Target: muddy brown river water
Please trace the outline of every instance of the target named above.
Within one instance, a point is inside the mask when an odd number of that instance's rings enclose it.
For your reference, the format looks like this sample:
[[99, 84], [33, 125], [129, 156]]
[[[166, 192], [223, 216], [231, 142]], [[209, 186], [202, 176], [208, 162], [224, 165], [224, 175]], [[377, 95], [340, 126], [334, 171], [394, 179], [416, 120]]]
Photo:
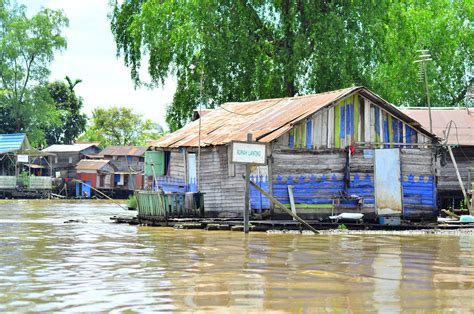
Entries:
[[[222, 231], [193, 231], [111, 224], [109, 216], [128, 213], [111, 203], [79, 201], [64, 202], [52, 201], [0, 201], [0, 312], [152, 312], [169, 311], [262, 312], [370, 312], [391, 313], [422, 310], [432, 312], [448, 311], [469, 312], [474, 310], [474, 235], [418, 235], [414, 236], [378, 235], [305, 235], [252, 233], [246, 236], [240, 232]], [[78, 221], [74, 223], [63, 223], [71, 219]]]

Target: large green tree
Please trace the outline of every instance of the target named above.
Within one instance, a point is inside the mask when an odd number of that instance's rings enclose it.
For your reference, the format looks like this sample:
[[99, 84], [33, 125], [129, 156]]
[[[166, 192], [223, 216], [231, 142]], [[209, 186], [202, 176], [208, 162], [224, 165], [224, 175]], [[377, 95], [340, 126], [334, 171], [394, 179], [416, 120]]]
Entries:
[[154, 140], [159, 138], [160, 136], [151, 120], [144, 118], [133, 110], [125, 107], [112, 107], [108, 109], [99, 108], [93, 109], [90, 125], [85, 132], [80, 138], [81, 141], [99, 142], [101, 147], [109, 145], [143, 145], [148, 140]]
[[[202, 97], [205, 106], [212, 107], [227, 101], [240, 101], [326, 91], [354, 85], [365, 85], [393, 103], [417, 106], [425, 104], [422, 86], [418, 82], [418, 69], [414, 63], [417, 49], [429, 49], [433, 56], [428, 75], [435, 105], [456, 105], [462, 102], [467, 82], [472, 74], [473, 29], [471, 20], [474, 14], [472, 2], [467, 0], [395, 1], [237, 0], [187, 1], [171, 0], [124, 0], [113, 3], [111, 26], [117, 45], [117, 53], [124, 56], [125, 64], [131, 68], [131, 75], [136, 84], [143, 84], [138, 72], [144, 60], [148, 60], [148, 71], [151, 77], [150, 85], [161, 85], [170, 74], [177, 77], [177, 91], [167, 113], [167, 120], [173, 130], [185, 123], [200, 100], [200, 86], [202, 81]], [[190, 70], [191, 63], [196, 65], [195, 71]]]
[[66, 48], [66, 40], [61, 34], [62, 29], [67, 26], [68, 21], [61, 11], [43, 9], [31, 17], [26, 16], [26, 7], [12, 4], [5, 0], [0, 0], [0, 131], [5, 133], [18, 132], [27, 132], [32, 142], [36, 144], [41, 143], [44, 139], [43, 131], [44, 126], [58, 119], [46, 86], [49, 74], [49, 67], [54, 57], [54, 53]]
[[79, 80], [72, 81], [67, 75], [64, 81], [58, 81], [50, 83], [47, 87], [50, 95], [54, 103], [56, 113], [59, 121], [55, 121], [46, 127], [44, 131], [47, 145], [56, 144], [72, 144], [78, 136], [84, 132], [87, 120], [87, 116], [81, 112], [83, 104], [82, 98], [77, 96], [73, 88], [82, 81]]

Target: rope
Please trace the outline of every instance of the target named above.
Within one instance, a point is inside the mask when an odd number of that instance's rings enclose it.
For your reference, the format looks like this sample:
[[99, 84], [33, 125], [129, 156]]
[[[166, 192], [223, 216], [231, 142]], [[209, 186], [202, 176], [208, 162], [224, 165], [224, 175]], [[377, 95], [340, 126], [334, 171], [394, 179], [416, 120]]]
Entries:
[[124, 207], [113, 199], [108, 196], [102, 192], [86, 183], [82, 181], [77, 179], [74, 179], [71, 181], [76, 182], [77, 182], [85, 185], [89, 187], [103, 196], [110, 200], [115, 204], [122, 208], [123, 209], [128, 211], [128, 209]]

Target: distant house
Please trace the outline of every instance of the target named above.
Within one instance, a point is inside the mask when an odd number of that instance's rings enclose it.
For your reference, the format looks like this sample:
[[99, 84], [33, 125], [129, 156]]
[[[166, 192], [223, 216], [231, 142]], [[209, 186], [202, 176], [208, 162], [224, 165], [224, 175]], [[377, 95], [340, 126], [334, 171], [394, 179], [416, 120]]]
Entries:
[[47, 160], [49, 154], [33, 149], [25, 133], [18, 133], [16, 134], [0, 134], [0, 195], [7, 197], [45, 197], [51, 190], [52, 186], [50, 176], [51, 170]]
[[86, 143], [84, 144], [76, 144], [66, 145], [58, 144], [52, 145], [44, 149], [43, 148], [43, 152], [54, 154], [50, 159], [51, 164], [53, 172], [53, 176], [57, 177], [66, 178], [76, 178], [76, 165], [79, 161], [83, 159], [92, 158], [100, 152], [100, 149], [97, 145], [97, 143]]
[[116, 169], [109, 160], [85, 159], [79, 161], [75, 167], [77, 174], [77, 179], [82, 182], [76, 182], [76, 196], [88, 198], [95, 194], [95, 191], [91, 188], [110, 190], [114, 188], [114, 174]]
[[[468, 167], [474, 167], [474, 108], [445, 108], [433, 107], [431, 111], [432, 113], [432, 123], [433, 133], [440, 137], [443, 144], [447, 140], [447, 144], [451, 146], [465, 188], [468, 189]], [[453, 163], [449, 154], [444, 154], [443, 159], [437, 165], [437, 177], [438, 205], [442, 208], [460, 208], [460, 202], [464, 199], [457, 177]], [[426, 129], [430, 128], [428, 108], [424, 107], [411, 107], [400, 109], [406, 114], [417, 121]]]
[[116, 170], [114, 173], [114, 188], [117, 190], [132, 191], [143, 188], [143, 184], [144, 178], [143, 174], [144, 168], [144, 158], [147, 148], [138, 146], [109, 146], [99, 153], [99, 157], [110, 161]]
[[[362, 213], [369, 219], [386, 215], [399, 215], [408, 220], [433, 220], [437, 218], [435, 169], [436, 157], [433, 147], [439, 139], [414, 119], [364, 87], [352, 87], [318, 94], [276, 99], [267, 99], [249, 102], [232, 102], [205, 113], [195, 115], [196, 120], [150, 144], [152, 150], [164, 152], [158, 171], [173, 180], [180, 180], [189, 185], [198, 179], [200, 192], [204, 192], [205, 216], [234, 217], [242, 216], [245, 203], [244, 165], [231, 162], [232, 141], [247, 141], [247, 133], [252, 133], [254, 142], [266, 144], [266, 166], [252, 166], [252, 180], [288, 207], [290, 203], [289, 189], [293, 190], [297, 214], [310, 219], [327, 219], [332, 215], [349, 211]], [[253, 212], [268, 211], [272, 217], [280, 217], [285, 213], [274, 207], [258, 191], [251, 189], [250, 204]]]

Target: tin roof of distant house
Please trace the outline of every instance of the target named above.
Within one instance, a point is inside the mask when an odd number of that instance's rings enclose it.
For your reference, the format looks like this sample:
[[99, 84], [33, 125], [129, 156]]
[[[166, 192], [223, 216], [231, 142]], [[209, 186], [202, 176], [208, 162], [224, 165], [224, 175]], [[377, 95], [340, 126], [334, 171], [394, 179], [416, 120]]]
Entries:
[[43, 152], [57, 153], [68, 152], [81, 152], [81, 151], [94, 146], [98, 148], [97, 144], [95, 143], [85, 143], [83, 144], [64, 144], [66, 145], [60, 144], [55, 144], [43, 149]]
[[31, 147], [25, 133], [17, 133], [15, 134], [0, 134], [0, 153], [4, 153], [18, 151], [25, 147], [27, 148], [31, 148]]
[[140, 157], [144, 156], [144, 155], [147, 150], [147, 148], [139, 146], [109, 146], [99, 153], [99, 156], [133, 156]]
[[182, 128], [155, 141], [150, 142], [151, 147], [167, 148], [194, 147], [199, 146], [199, 127], [201, 127], [201, 146], [223, 145], [235, 141], [246, 141], [248, 132], [251, 132], [255, 141], [262, 142], [271, 142], [290, 130], [299, 122], [320, 110], [333, 104], [347, 96], [356, 92], [369, 99], [397, 117], [404, 121], [423, 134], [431, 138], [435, 137], [413, 119], [406, 115], [394, 106], [364, 87], [353, 87], [334, 91], [310, 95], [273, 99], [269, 99], [247, 102], [237, 102], [227, 103], [205, 114], [195, 121], [191, 122]]
[[105, 160], [87, 159], [83, 159], [78, 162], [76, 166], [76, 170], [99, 170], [109, 163], [109, 160]]
[[[447, 143], [453, 145], [459, 145], [474, 146], [474, 108], [459, 107], [455, 108], [455, 107], [446, 108], [432, 107], [432, 120], [433, 132], [443, 140], [447, 136], [443, 133], [446, 131], [450, 121], [453, 121]], [[409, 107], [405, 108], [401, 108], [401, 111], [422, 124], [425, 129], [430, 129], [429, 116], [427, 107]]]

